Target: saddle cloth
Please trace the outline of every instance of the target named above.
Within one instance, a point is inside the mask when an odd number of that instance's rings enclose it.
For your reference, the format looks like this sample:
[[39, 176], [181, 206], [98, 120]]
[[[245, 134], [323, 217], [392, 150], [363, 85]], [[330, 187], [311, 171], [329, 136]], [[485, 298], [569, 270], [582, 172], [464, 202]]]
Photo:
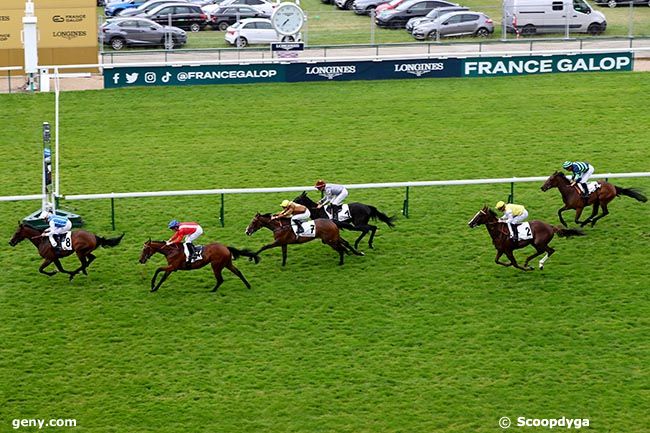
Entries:
[[66, 235], [54, 235], [49, 237], [52, 247], [58, 247], [57, 242], [54, 238], [61, 238], [61, 244], [60, 246], [62, 250], [67, 251], [71, 251], [73, 250], [72, 241], [72, 232], [68, 232], [64, 234]]
[[[342, 204], [337, 217], [338, 222], [339, 221], [345, 221], [352, 218], [349, 210], [349, 206], [346, 204]], [[332, 214], [330, 205], [325, 208], [326, 213], [330, 219], [332, 218]]]
[[[194, 254], [191, 258], [190, 263], [193, 263], [203, 258], [202, 256], [204, 247], [202, 246], [194, 245], [194, 249], [195, 253]], [[184, 253], [187, 258], [188, 255], [187, 246], [184, 246]]]
[[528, 240], [533, 238], [532, 231], [528, 222], [523, 222], [525, 223], [520, 224], [515, 227], [517, 231], [519, 240]]
[[[601, 185], [598, 181], [595, 181], [587, 183], [588, 193], [589, 194], [591, 194], [597, 190], [600, 189]], [[582, 194], [582, 187], [579, 183], [575, 185], [575, 186], [580, 194]]]
[[296, 227], [299, 223], [296, 221], [290, 226], [295, 234], [301, 237], [305, 237], [314, 238], [316, 234], [315, 221], [311, 220], [302, 223], [303, 232], [298, 235], [296, 232], [298, 227]]

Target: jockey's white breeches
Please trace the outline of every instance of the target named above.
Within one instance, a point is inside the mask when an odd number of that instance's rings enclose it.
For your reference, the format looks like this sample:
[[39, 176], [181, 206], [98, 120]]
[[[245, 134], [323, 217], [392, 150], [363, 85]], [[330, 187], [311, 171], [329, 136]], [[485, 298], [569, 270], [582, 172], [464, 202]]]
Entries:
[[594, 167], [590, 165], [588, 170], [582, 176], [575, 181], [579, 183], [584, 183], [588, 182], [588, 181], [593, 174], [594, 172]]
[[46, 229], [44, 233], [45, 233], [49, 236], [56, 234], [64, 234], [70, 231], [72, 227], [72, 223], [69, 219], [64, 226], [65, 227], [50, 227]]
[[203, 231], [201, 227], [198, 227], [195, 232], [186, 236], [185, 237], [184, 242], [186, 243], [190, 243], [194, 241], [196, 239], [202, 234], [203, 234]]
[[348, 192], [345, 188], [342, 192], [333, 199], [332, 199], [330, 203], [336, 205], [336, 206], [340, 206], [347, 197], [348, 196]]
[[310, 218], [310, 212], [311, 211], [307, 210], [305, 212], [291, 216], [291, 221], [294, 222], [294, 221], [300, 223], [306, 221]]

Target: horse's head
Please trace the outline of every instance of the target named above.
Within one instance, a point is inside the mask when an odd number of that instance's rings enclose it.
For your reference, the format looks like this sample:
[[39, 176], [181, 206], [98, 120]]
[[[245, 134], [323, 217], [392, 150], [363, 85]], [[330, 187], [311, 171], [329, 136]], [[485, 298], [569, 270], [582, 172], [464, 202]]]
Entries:
[[486, 204], [482, 209], [478, 211], [472, 219], [468, 223], [469, 228], [474, 228], [480, 225], [485, 224], [495, 219], [496, 219], [496, 215], [492, 209], [490, 209]]
[[23, 240], [31, 236], [28, 235], [29, 230], [25, 224], [19, 222], [18, 224], [18, 228], [9, 242], [9, 243], [12, 247], [16, 245]]
[[258, 212], [253, 218], [249, 225], [247, 227], [245, 231], [246, 235], [250, 236], [264, 226], [264, 216]]
[[292, 201], [294, 201], [294, 202], [310, 208], [316, 207], [317, 203], [310, 199], [306, 191], [304, 191]]
[[547, 191], [547, 190], [558, 186], [562, 180], [562, 179], [566, 179], [566, 178], [563, 173], [557, 171], [551, 175], [545, 182], [542, 186], [541, 189], [543, 191]]
[[148, 260], [154, 254], [160, 249], [155, 246], [157, 245], [150, 240], [152, 239], [150, 239], [144, 243], [142, 251], [140, 256], [139, 261], [141, 264], [145, 264]]

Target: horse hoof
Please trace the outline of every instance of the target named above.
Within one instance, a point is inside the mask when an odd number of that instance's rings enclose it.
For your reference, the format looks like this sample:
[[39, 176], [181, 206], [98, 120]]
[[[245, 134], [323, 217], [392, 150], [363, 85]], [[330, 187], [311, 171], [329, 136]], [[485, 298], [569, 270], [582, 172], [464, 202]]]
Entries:
[[544, 266], [542, 265], [539, 266], [540, 271], [543, 271], [544, 270]]

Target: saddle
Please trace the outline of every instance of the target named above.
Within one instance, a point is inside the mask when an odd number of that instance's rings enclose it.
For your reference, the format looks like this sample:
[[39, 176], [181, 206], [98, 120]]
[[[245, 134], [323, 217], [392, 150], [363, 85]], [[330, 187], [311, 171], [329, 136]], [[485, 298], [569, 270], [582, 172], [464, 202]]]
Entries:
[[600, 189], [601, 185], [599, 182], [595, 181], [587, 183], [587, 192], [583, 191], [582, 184], [577, 182], [574, 186], [574, 187], [578, 193], [578, 194], [582, 195], [586, 193], [587, 195], [591, 195], [591, 194], [599, 189]]
[[73, 251], [72, 242], [72, 232], [68, 232], [64, 234], [54, 234], [49, 237], [51, 246], [54, 248], [55, 252], [69, 251]]
[[193, 251], [190, 252], [187, 262], [191, 264], [197, 261], [202, 260], [204, 247], [202, 246], [197, 245], [193, 245]]
[[[312, 219], [301, 224], [299, 222], [295, 221], [291, 224], [291, 228], [296, 237], [308, 237], [312, 238], [316, 236], [315, 223]], [[298, 227], [299, 226], [303, 229], [299, 233]]]

